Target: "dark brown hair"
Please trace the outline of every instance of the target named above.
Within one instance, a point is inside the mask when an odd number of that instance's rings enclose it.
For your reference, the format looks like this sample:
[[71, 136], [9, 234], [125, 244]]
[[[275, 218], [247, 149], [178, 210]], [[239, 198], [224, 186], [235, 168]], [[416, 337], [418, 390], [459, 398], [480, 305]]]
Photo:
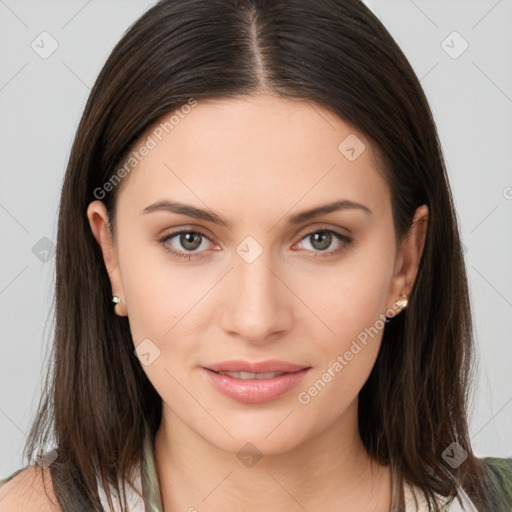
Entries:
[[[164, 0], [150, 9], [130, 28], [111, 53], [92, 90], [76, 134], [63, 185], [59, 216], [56, 265], [55, 328], [53, 363], [25, 451], [30, 461], [37, 448], [53, 438], [60, 454], [51, 468], [56, 493], [66, 511], [101, 509], [96, 490], [96, 474], [115, 487], [139, 461], [146, 426], [154, 439], [161, 420], [162, 402], [135, 355], [127, 319], [113, 315], [110, 282], [86, 217], [87, 205], [96, 198], [95, 192], [110, 180], [130, 150], [157, 120], [195, 98], [227, 98], [266, 91], [288, 98], [308, 100], [325, 107], [366, 135], [381, 155], [391, 192], [394, 223], [399, 241], [406, 237], [416, 208], [425, 203], [429, 208], [429, 222], [424, 251], [407, 310], [387, 323], [376, 363], [359, 396], [359, 428], [364, 445], [375, 460], [390, 465], [396, 476], [420, 487], [428, 500], [436, 494], [454, 496], [456, 479], [483, 510], [488, 510], [491, 496], [482, 464], [472, 453], [467, 424], [468, 387], [473, 366], [472, 327], [465, 269], [454, 209], [436, 128], [422, 88], [405, 56], [380, 21], [358, 0]], [[443, 461], [442, 452], [455, 441], [469, 454], [467, 460], [454, 470]], [[113, 222], [117, 186], [103, 198]]]

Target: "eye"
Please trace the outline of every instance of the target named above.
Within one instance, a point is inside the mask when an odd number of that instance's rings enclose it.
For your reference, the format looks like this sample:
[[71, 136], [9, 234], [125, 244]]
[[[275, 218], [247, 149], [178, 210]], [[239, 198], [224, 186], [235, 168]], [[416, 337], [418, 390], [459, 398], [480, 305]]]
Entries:
[[[348, 247], [352, 243], [352, 239], [346, 235], [330, 229], [322, 229], [309, 233], [302, 238], [300, 243], [307, 240], [306, 249], [326, 254], [315, 255], [314, 257], [324, 257], [336, 255]], [[326, 250], [333, 245], [333, 241], [337, 247], [334, 250], [328, 251]], [[308, 244], [310, 248], [307, 247]]]
[[[167, 251], [177, 258], [185, 258], [188, 260], [205, 257], [204, 253], [208, 248], [208, 243], [213, 243], [206, 235], [200, 231], [194, 230], [182, 230], [184, 229], [164, 235], [159, 241]], [[306, 250], [316, 253], [314, 257], [327, 257], [339, 254], [352, 243], [352, 239], [348, 236], [331, 229], [320, 229], [306, 234], [296, 246], [307, 240], [310, 248], [306, 246]], [[334, 244], [338, 247], [333, 250], [326, 250]]]
[[[206, 235], [200, 231], [190, 230], [181, 230], [165, 235], [160, 241], [165, 249], [177, 258], [186, 258], [189, 260], [194, 258], [203, 257], [204, 248], [208, 245], [205, 241], [210, 241]], [[174, 243], [172, 239], [176, 239]]]

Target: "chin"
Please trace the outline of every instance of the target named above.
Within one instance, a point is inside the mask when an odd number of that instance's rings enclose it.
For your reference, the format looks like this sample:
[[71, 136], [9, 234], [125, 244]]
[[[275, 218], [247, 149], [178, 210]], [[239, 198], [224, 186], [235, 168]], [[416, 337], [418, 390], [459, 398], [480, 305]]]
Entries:
[[287, 408], [282, 413], [274, 412], [270, 414], [265, 414], [260, 411], [258, 414], [248, 414], [247, 411], [239, 416], [231, 415], [229, 421], [222, 421], [218, 415], [214, 415], [223, 427], [215, 423], [216, 427], [209, 428], [203, 433], [199, 432], [209, 443], [218, 447], [219, 449], [237, 454], [245, 449], [251, 451], [251, 449], [266, 455], [276, 455], [283, 454], [295, 448], [306, 440], [307, 434], [304, 423], [297, 424], [297, 417], [293, 418], [294, 414], [290, 414], [291, 408]]

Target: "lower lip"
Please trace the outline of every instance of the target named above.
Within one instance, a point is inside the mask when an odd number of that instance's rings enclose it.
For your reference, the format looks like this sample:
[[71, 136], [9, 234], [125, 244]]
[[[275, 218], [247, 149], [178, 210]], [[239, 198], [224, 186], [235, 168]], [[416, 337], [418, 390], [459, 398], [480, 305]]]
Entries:
[[203, 367], [207, 377], [216, 389], [225, 395], [233, 399], [243, 403], [250, 403], [254, 404], [267, 402], [278, 398], [298, 385], [302, 380], [310, 368], [306, 368], [297, 372], [287, 373], [277, 377], [266, 379], [250, 379], [244, 380], [218, 374]]

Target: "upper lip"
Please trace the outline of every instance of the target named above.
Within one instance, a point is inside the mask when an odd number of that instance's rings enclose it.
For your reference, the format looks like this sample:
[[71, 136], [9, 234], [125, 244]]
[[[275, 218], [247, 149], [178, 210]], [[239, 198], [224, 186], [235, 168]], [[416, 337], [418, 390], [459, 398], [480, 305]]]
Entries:
[[230, 361], [226, 361], [205, 366], [205, 368], [217, 372], [237, 372], [260, 373], [267, 373], [276, 372], [289, 373], [299, 371], [309, 367], [278, 360], [270, 360], [255, 362], [240, 360], [234, 360]]

